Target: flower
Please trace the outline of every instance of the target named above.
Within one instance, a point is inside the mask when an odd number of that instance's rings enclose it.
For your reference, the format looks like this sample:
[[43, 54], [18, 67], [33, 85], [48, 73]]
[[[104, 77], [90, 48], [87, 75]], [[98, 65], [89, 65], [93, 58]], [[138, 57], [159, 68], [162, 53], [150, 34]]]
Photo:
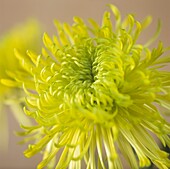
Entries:
[[0, 81], [1, 79], [0, 88], [0, 134], [1, 142], [0, 146], [3, 148], [8, 145], [8, 137], [7, 114], [5, 111], [6, 107], [10, 105], [10, 109], [11, 109], [15, 117], [18, 121], [19, 123], [30, 124], [30, 120], [22, 113], [21, 107], [21, 103], [25, 94], [18, 88], [19, 84], [12, 80], [18, 72], [22, 73], [23, 75], [27, 74], [25, 69], [21, 65], [16, 57], [15, 58], [14, 52], [14, 48], [18, 48], [19, 51], [28, 58], [26, 54], [27, 47], [34, 50], [38, 52], [40, 48], [41, 40], [40, 42], [41, 31], [40, 26], [38, 22], [33, 20], [30, 20], [25, 23], [20, 25], [18, 25], [8, 32], [0, 37]]
[[[85, 162], [86, 168], [95, 169], [119, 169], [123, 168], [122, 162], [120, 154], [126, 159], [130, 167], [134, 169], [149, 166], [151, 162], [161, 169], [168, 169], [170, 166], [170, 161], [167, 153], [161, 150], [153, 138], [150, 133], [156, 135], [162, 142], [164, 146], [170, 146], [170, 125], [164, 118], [161, 110], [158, 109], [158, 105], [168, 112], [170, 109], [170, 72], [161, 68], [170, 63], [170, 57], [165, 55], [167, 50], [160, 41], [157, 48], [151, 50], [147, 47], [156, 38], [160, 28], [160, 24], [158, 24], [158, 29], [154, 37], [147, 43], [143, 45], [137, 42], [137, 40], [142, 30], [150, 24], [151, 17], [148, 17], [141, 23], [135, 19], [133, 15], [128, 15], [122, 22], [119, 10], [113, 5], [109, 5], [112, 12], [115, 16], [116, 24], [112, 24], [109, 12], [105, 12], [103, 17], [102, 26], [98, 25], [93, 19], [89, 20], [91, 26], [86, 25], [80, 17], [74, 17], [74, 23], [72, 26], [66, 23], [55, 22], [58, 32], [58, 36], [54, 36], [53, 40], [45, 33], [43, 37], [43, 41], [46, 49], [42, 48], [42, 54], [38, 55], [28, 50], [28, 55], [32, 61], [30, 62], [23, 62], [23, 66], [29, 71], [31, 77], [23, 87], [27, 95], [25, 113], [36, 121], [37, 125], [29, 127], [22, 126], [26, 131], [19, 134], [28, 136], [23, 142], [35, 140], [24, 153], [26, 157], [30, 157], [40, 152], [43, 153], [43, 160], [39, 163], [37, 168], [41, 169], [45, 167], [60, 169], [66, 168], [73, 169], [80, 169]], [[16, 56], [21, 59], [24, 59], [20, 53], [16, 51]], [[59, 160], [56, 155], [60, 156]]]

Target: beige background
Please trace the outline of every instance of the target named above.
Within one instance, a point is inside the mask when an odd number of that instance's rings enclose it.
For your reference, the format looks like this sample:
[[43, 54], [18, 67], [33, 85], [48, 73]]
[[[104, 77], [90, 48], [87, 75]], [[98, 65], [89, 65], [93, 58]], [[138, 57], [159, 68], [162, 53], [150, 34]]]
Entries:
[[[110, 3], [114, 3], [120, 10], [124, 17], [127, 13], [134, 13], [139, 20], [148, 15], [152, 15], [154, 19], [151, 27], [145, 32], [140, 40], [142, 43], [146, 40], [152, 35], [155, 30], [158, 19], [162, 19], [162, 31], [160, 36], [158, 40], [163, 41], [165, 45], [170, 45], [170, 0], [0, 0], [0, 35], [4, 33], [17, 23], [23, 22], [32, 17], [38, 19], [42, 23], [44, 27], [44, 31], [50, 32], [50, 34], [54, 34], [55, 30], [53, 24], [53, 19], [57, 19], [63, 22], [67, 22], [72, 23], [72, 17], [76, 15], [81, 17], [86, 20], [86, 19], [91, 17], [95, 19], [99, 22], [101, 22], [101, 18], [104, 11], [108, 8], [104, 5]], [[13, 131], [19, 129], [18, 125], [13, 118], [9, 117], [9, 123], [10, 136], [9, 151], [7, 152], [0, 152], [0, 169], [35, 169], [37, 164], [40, 160], [40, 156], [36, 156], [31, 159], [26, 159], [22, 153], [26, 146], [22, 146], [15, 144], [22, 138], [17, 138], [13, 135]]]

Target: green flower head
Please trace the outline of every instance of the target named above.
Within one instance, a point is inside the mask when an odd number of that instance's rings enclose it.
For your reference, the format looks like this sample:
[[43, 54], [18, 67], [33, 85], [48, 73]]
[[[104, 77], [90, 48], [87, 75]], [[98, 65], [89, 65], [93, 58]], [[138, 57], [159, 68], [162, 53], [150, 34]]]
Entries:
[[[74, 17], [74, 25], [65, 24], [55, 21], [58, 32], [58, 36], [54, 36], [52, 40], [45, 32], [43, 39], [46, 49], [43, 48], [41, 55], [36, 55], [34, 52], [28, 51], [31, 62], [23, 62], [23, 66], [30, 72], [30, 78], [24, 83], [23, 87], [27, 95], [25, 113], [36, 121], [37, 125], [29, 127], [23, 127], [27, 130], [21, 135], [31, 135], [23, 141], [35, 140], [35, 144], [29, 145], [29, 148], [24, 153], [26, 157], [30, 157], [39, 152], [43, 152], [43, 159], [40, 163], [37, 168], [41, 169], [46, 167], [60, 169], [81, 169], [85, 163], [86, 169], [119, 169], [123, 168], [121, 157], [121, 153], [131, 168], [135, 169], [148, 166], [153, 162], [159, 169], [168, 169], [170, 166], [170, 161], [167, 153], [161, 150], [150, 134], [153, 133], [160, 139], [164, 146], [170, 146], [170, 125], [163, 117], [160, 110], [158, 109], [158, 105], [168, 112], [170, 109], [170, 72], [161, 69], [170, 62], [170, 58], [163, 55], [166, 51], [161, 41], [156, 49], [151, 50], [147, 47], [156, 37], [160, 27], [159, 24], [157, 32], [153, 38], [147, 43], [143, 45], [136, 42], [138, 37], [143, 29], [149, 25], [152, 18], [148, 17], [141, 23], [134, 18], [133, 15], [128, 15], [122, 22], [120, 13], [114, 5], [109, 5], [111, 10], [115, 17], [116, 23], [112, 24], [109, 12], [105, 12], [103, 18], [101, 26], [91, 19], [89, 20], [90, 26], [86, 25], [80, 17]], [[24, 59], [20, 53], [16, 51], [16, 56], [22, 60]]]
[[[14, 75], [9, 74], [15, 71], [25, 71], [21, 64], [17, 59], [14, 54], [14, 48], [17, 48], [26, 58], [26, 52], [27, 48], [32, 49], [30, 50], [40, 51], [39, 47], [40, 45], [41, 44], [39, 39], [41, 35], [42, 30], [41, 32], [40, 26], [38, 22], [34, 20], [30, 20], [26, 22], [26, 23], [15, 26], [14, 28], [5, 34], [0, 37], [0, 79], [4, 79]], [[3, 85], [1, 82], [0, 84], [0, 95], [3, 95], [6, 91], [7, 90], [12, 89], [8, 87]], [[1, 80], [4, 84], [5, 83], [5, 81]], [[10, 86], [9, 82], [8, 85], [9, 86]]]

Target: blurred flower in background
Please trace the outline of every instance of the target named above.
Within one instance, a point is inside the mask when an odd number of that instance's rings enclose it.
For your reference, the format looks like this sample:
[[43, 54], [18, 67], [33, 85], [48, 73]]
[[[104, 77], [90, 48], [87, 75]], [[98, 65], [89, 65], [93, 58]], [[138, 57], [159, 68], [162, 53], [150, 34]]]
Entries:
[[[32, 49], [38, 52], [39, 51], [40, 53], [41, 39], [41, 34], [42, 32], [40, 24], [36, 21], [35, 20], [31, 20], [19, 25], [19, 24], [11, 30], [5, 34], [0, 36], [0, 77], [1, 81], [0, 86], [0, 149], [6, 149], [8, 145], [8, 124], [7, 115], [8, 113], [12, 113], [18, 122], [19, 123], [30, 124], [30, 120], [24, 115], [21, 105], [23, 104], [24, 96], [24, 92], [17, 87], [22, 86], [22, 83], [17, 83], [17, 84], [10, 81], [10, 76], [11, 76], [15, 79], [16, 74], [19, 72], [25, 76], [27, 75], [26, 71], [19, 61], [14, 55], [14, 48], [17, 48], [22, 54], [26, 56], [26, 50], [28, 49]], [[6, 109], [9, 105], [10, 107], [10, 111]], [[8, 86], [6, 86], [2, 83], [8, 84]]]
[[[141, 23], [135, 19], [133, 15], [129, 15], [122, 21], [119, 10], [114, 5], [110, 5], [116, 21], [114, 25], [112, 24], [109, 12], [104, 12], [103, 21], [101, 26], [92, 19], [89, 20], [91, 26], [87, 26], [81, 18], [75, 17], [73, 26], [66, 23], [55, 22], [58, 32], [58, 36], [54, 36], [52, 40], [45, 32], [43, 39], [46, 49], [42, 48], [42, 54], [38, 56], [35, 52], [29, 51], [27, 52], [29, 59], [18, 50], [14, 51], [17, 57], [26, 71], [29, 78], [25, 77], [19, 71], [14, 77], [14, 81], [4, 81], [4, 83], [18, 84], [23, 83], [23, 88], [27, 95], [25, 113], [36, 121], [37, 125], [28, 127], [22, 126], [26, 131], [19, 134], [25, 136], [24, 142], [28, 142], [35, 139], [35, 144], [29, 145], [28, 150], [24, 151], [26, 157], [30, 157], [40, 152], [43, 153], [43, 159], [40, 163], [37, 168], [41, 169], [46, 167], [59, 169], [63, 168], [67, 168], [71, 169], [75, 168], [80, 169], [83, 162], [86, 164], [87, 168], [96, 169], [119, 169], [123, 168], [119, 155], [122, 154], [131, 168], [136, 169], [140, 167], [148, 167], [152, 163], [161, 169], [168, 169], [170, 166], [169, 154], [161, 150], [151, 135], [148, 130], [157, 136], [161, 141], [163, 145], [170, 147], [170, 125], [163, 117], [161, 112], [157, 109], [157, 105], [164, 107], [168, 113], [170, 109], [170, 72], [161, 69], [170, 62], [170, 57], [166, 55], [167, 50], [160, 41], [158, 47], [151, 50], [148, 47], [156, 38], [160, 30], [160, 24], [158, 24], [158, 30], [153, 38], [143, 45], [138, 43], [137, 40], [140, 34], [151, 22], [151, 17], [148, 17]], [[61, 155], [58, 160], [56, 155]]]

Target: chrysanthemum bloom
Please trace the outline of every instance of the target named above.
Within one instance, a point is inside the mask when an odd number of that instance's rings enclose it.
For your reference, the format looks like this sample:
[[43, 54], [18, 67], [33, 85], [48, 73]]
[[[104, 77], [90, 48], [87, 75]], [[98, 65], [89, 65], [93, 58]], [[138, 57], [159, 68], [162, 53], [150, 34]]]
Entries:
[[[82, 19], [75, 17], [73, 26], [66, 23], [62, 24], [57, 21], [55, 23], [59, 34], [51, 40], [47, 34], [44, 34], [43, 40], [47, 50], [43, 49], [41, 55], [37, 55], [33, 52], [27, 51], [32, 62], [23, 62], [23, 66], [30, 70], [31, 79], [24, 85], [24, 89], [27, 94], [26, 102], [28, 106], [25, 109], [26, 114], [36, 120], [37, 126], [25, 127], [26, 131], [22, 135], [31, 135], [24, 141], [35, 140], [24, 153], [26, 157], [30, 157], [39, 152], [43, 153], [43, 159], [36, 168], [41, 169], [46, 167], [60, 169], [78, 169], [83, 168], [83, 162], [87, 169], [119, 169], [123, 168], [120, 153], [126, 159], [132, 169], [148, 166], [153, 162], [159, 169], [168, 169], [170, 166], [170, 161], [166, 152], [160, 150], [157, 144], [151, 136], [151, 132], [158, 137], [164, 145], [170, 146], [170, 140], [168, 136], [170, 133], [170, 125], [163, 117], [157, 107], [158, 105], [170, 111], [170, 72], [160, 69], [170, 62], [170, 58], [163, 55], [166, 50], [160, 42], [157, 48], [151, 50], [147, 47], [153, 39], [143, 45], [136, 42], [141, 32], [150, 23], [151, 17], [146, 18], [142, 23], [135, 20], [133, 16], [129, 15], [122, 21], [118, 10], [115, 6], [109, 5], [116, 19], [114, 26], [111, 21], [109, 12], [105, 12], [103, 18], [101, 27], [94, 20], [89, 19], [91, 26], [87, 26]], [[22, 59], [22, 55], [16, 51], [17, 57]]]
[[[14, 81], [10, 81], [10, 77], [14, 78], [18, 72], [22, 73], [23, 75], [27, 74], [26, 71], [21, 65], [17, 59], [14, 54], [14, 48], [18, 48], [18, 49], [22, 54], [26, 56], [26, 53], [27, 47], [37, 51], [37, 52], [40, 51], [41, 41], [40, 42], [41, 32], [42, 32], [40, 26], [38, 22], [33, 20], [30, 20], [25, 23], [17, 26], [7, 33], [1, 36], [0, 39], [0, 81], [1, 79], [0, 88], [0, 147], [6, 147], [4, 146], [8, 144], [8, 134], [7, 130], [8, 126], [7, 119], [7, 112], [5, 111], [6, 105], [13, 105], [9, 108], [11, 108], [13, 113], [14, 113], [15, 118], [19, 121], [19, 123], [23, 122], [27, 124], [29, 124], [29, 120], [23, 115], [20, 103], [24, 93], [17, 89], [19, 83], [15, 83]], [[3, 85], [2, 83], [3, 83], [8, 84], [8, 86]], [[8, 80], [4, 80], [7, 79], [8, 77]]]

